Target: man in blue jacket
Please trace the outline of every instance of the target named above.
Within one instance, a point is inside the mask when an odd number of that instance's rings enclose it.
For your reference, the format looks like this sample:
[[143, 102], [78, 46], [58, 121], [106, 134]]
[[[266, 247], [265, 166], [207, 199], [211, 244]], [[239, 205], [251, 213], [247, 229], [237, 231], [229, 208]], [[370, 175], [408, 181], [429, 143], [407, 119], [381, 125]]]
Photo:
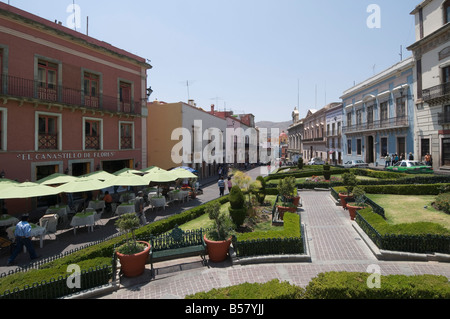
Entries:
[[28, 222], [28, 215], [23, 215], [20, 222], [16, 225], [14, 234], [16, 239], [16, 246], [11, 256], [9, 257], [7, 265], [9, 266], [13, 264], [15, 259], [20, 252], [24, 245], [26, 247], [32, 260], [36, 259], [40, 257], [36, 253], [33, 244], [31, 240], [31, 226]]

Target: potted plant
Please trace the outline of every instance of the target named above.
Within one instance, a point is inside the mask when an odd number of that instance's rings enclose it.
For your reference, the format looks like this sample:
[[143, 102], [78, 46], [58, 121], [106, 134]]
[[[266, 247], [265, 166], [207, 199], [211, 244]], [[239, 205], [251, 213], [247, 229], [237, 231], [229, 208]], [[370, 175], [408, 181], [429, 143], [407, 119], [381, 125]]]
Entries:
[[345, 173], [342, 176], [343, 185], [344, 185], [347, 191], [347, 194], [343, 193], [339, 193], [339, 197], [341, 201], [341, 204], [344, 209], [346, 209], [346, 199], [352, 197], [351, 192], [352, 194], [353, 188], [357, 185], [357, 181], [356, 177], [352, 171]]
[[213, 228], [204, 235], [204, 239], [207, 249], [210, 261], [215, 262], [221, 262], [225, 260], [228, 256], [228, 252], [231, 242], [231, 233], [233, 224], [231, 220], [228, 215], [220, 210], [221, 205], [217, 202], [213, 202], [206, 206], [205, 210], [208, 215], [210, 219], [214, 221]]
[[364, 208], [367, 207], [366, 203], [365, 202], [365, 192], [363, 188], [359, 187], [354, 187], [353, 192], [354, 202], [347, 203], [347, 208], [348, 208], [351, 220], [354, 220], [356, 215], [356, 211]]
[[140, 275], [144, 272], [146, 263], [150, 250], [150, 243], [142, 241], [137, 241], [134, 232], [140, 225], [139, 220], [135, 213], [128, 213], [123, 215], [117, 220], [115, 225], [119, 228], [119, 230], [126, 233], [126, 242], [117, 248], [115, 252], [120, 261], [122, 273], [127, 277], [135, 277]]
[[282, 198], [283, 204], [282, 206], [278, 205], [277, 206], [278, 211], [280, 220], [283, 220], [284, 214], [287, 211], [292, 212], [296, 212], [297, 206], [293, 204], [294, 192], [296, 188], [295, 183], [295, 177], [287, 177], [279, 181], [277, 188], [279, 194]]

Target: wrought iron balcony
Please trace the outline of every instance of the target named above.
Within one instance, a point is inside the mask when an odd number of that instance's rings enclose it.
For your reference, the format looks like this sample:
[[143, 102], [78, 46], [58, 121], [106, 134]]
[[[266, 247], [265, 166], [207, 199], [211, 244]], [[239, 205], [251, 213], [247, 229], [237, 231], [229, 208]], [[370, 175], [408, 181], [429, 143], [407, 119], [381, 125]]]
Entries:
[[402, 117], [397, 117], [369, 122], [348, 126], [343, 126], [343, 133], [347, 134], [352, 133], [356, 133], [368, 131], [390, 129], [394, 128], [409, 127], [408, 117], [404, 116], [400, 116]]
[[325, 138], [323, 137], [319, 137], [317, 138], [307, 139], [303, 139], [303, 142], [325, 142]]
[[445, 100], [450, 100], [450, 82], [448, 82], [423, 90], [422, 93], [422, 97], [423, 101], [430, 104], [443, 102]]
[[141, 114], [141, 101], [130, 101], [126, 102], [117, 97], [106, 96], [101, 94], [95, 97], [90, 96], [86, 96], [82, 90], [44, 83], [37, 81], [10, 76], [2, 75], [0, 86], [0, 96], [2, 96], [36, 100], [40, 102], [66, 105], [72, 107], [76, 107], [116, 113], [125, 113], [137, 115]]

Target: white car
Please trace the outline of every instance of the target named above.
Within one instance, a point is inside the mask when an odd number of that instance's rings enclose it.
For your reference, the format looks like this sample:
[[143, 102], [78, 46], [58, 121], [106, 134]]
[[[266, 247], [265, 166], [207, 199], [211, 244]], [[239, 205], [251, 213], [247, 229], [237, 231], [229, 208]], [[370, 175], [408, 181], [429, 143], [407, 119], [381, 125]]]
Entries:
[[322, 159], [318, 158], [312, 158], [308, 163], [308, 165], [324, 165], [325, 163]]
[[368, 164], [366, 163], [362, 160], [351, 160], [344, 163], [344, 168], [355, 168], [364, 167], [368, 167]]

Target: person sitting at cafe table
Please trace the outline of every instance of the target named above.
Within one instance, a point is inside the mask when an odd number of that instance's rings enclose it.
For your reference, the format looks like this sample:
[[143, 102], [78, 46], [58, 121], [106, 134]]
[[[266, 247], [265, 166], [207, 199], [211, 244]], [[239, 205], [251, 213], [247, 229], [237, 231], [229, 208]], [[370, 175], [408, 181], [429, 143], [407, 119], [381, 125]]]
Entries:
[[111, 207], [111, 203], [112, 205], [113, 199], [111, 195], [110, 195], [108, 191], [105, 191], [105, 193], [103, 199], [105, 203], [105, 210], [109, 212], [112, 208]]
[[16, 225], [14, 233], [15, 237], [16, 246], [8, 260], [7, 266], [13, 265], [15, 259], [20, 252], [25, 245], [29, 253], [31, 260], [34, 260], [40, 257], [36, 253], [33, 244], [31, 240], [31, 226], [28, 222], [28, 215], [23, 215], [20, 222]]

